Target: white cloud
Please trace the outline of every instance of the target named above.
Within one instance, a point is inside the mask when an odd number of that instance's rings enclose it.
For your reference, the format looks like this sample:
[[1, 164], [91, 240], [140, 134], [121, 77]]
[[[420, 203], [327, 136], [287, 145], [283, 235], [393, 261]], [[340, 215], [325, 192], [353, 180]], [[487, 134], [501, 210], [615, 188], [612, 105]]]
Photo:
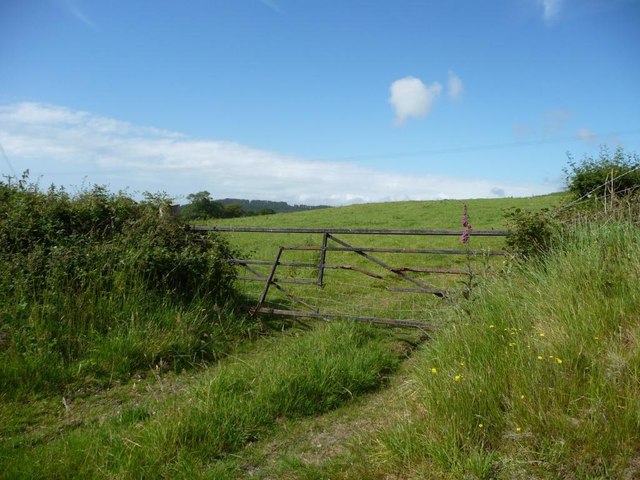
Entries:
[[340, 205], [344, 204], [379, 201], [510, 196], [525, 196], [553, 191], [553, 185], [502, 182], [486, 179], [467, 179], [442, 176], [384, 171], [336, 161], [312, 161], [258, 149], [231, 142], [188, 138], [182, 134], [145, 127], [56, 106], [30, 103], [0, 106], [0, 143], [17, 169], [30, 168], [35, 176], [42, 175], [44, 184], [69, 185], [71, 168], [76, 187], [86, 178], [89, 183], [108, 184], [115, 190], [129, 187], [135, 191], [164, 191], [176, 197], [204, 189], [211, 191], [216, 198], [228, 197], [287, 201], [293, 203]]
[[447, 89], [449, 97], [453, 99], [459, 99], [462, 95], [464, 91], [464, 86], [462, 80], [452, 71], [448, 71], [448, 80]]
[[541, 5], [543, 9], [543, 17], [546, 23], [550, 23], [554, 21], [558, 17], [563, 1], [564, 0], [538, 0]]
[[590, 130], [586, 128], [582, 128], [578, 130], [576, 134], [578, 138], [585, 142], [589, 144], [593, 144], [597, 137], [595, 133]]
[[419, 79], [411, 76], [408, 76], [397, 80], [392, 83], [390, 89], [391, 94], [389, 101], [393, 107], [395, 112], [395, 121], [396, 125], [401, 125], [408, 119], [413, 117], [418, 118], [426, 116], [431, 110], [434, 103], [442, 91], [441, 83], [435, 82], [430, 86], [425, 84]]

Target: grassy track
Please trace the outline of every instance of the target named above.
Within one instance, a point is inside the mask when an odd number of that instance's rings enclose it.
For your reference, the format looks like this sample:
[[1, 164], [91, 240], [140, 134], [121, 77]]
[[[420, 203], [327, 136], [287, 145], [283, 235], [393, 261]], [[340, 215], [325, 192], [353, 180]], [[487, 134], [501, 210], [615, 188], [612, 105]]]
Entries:
[[97, 425], [81, 425], [75, 429], [68, 429], [42, 443], [31, 444], [29, 435], [10, 435], [0, 443], [0, 477], [9, 479], [26, 478], [209, 478], [228, 478], [222, 462], [216, 467], [217, 460], [268, 434], [278, 421], [322, 413], [341, 405], [355, 395], [377, 388], [398, 365], [398, 357], [392, 353], [392, 343], [381, 332], [363, 325], [335, 322], [301, 336], [285, 336], [279, 339], [263, 342], [260, 349], [253, 353], [231, 358], [206, 372], [183, 393], [146, 402], [127, 409]]

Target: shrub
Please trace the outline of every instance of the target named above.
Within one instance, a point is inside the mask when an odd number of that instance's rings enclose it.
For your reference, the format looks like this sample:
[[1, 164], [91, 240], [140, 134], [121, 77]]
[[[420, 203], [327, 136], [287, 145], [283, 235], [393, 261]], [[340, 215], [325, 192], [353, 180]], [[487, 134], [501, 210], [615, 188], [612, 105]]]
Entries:
[[596, 197], [615, 196], [624, 196], [635, 192], [640, 186], [640, 158], [637, 154], [625, 153], [622, 147], [618, 147], [614, 154], [610, 154], [609, 150], [603, 146], [597, 159], [586, 155], [579, 164], [569, 155], [569, 165], [564, 170], [567, 187], [570, 192], [579, 198], [591, 195]]
[[[236, 273], [229, 260], [234, 253], [227, 243], [215, 235], [190, 232], [182, 220], [159, 214], [159, 209], [169, 202], [166, 196], [147, 194], [144, 201], [136, 202], [121, 191], [115, 195], [100, 185], [71, 196], [62, 188], [51, 187], [45, 191], [29, 181], [26, 173], [20, 180], [9, 178], [0, 182], [0, 348], [0, 391], [15, 389], [37, 390], [64, 385], [71, 379], [85, 374], [88, 365], [93, 374], [107, 375], [110, 369], [124, 375], [161, 359], [176, 366], [211, 358], [219, 345], [211, 339], [213, 324], [220, 321], [220, 310], [214, 307], [226, 304], [234, 297], [233, 282]], [[48, 375], [32, 375], [47, 368]]]
[[557, 232], [559, 227], [553, 218], [549, 209], [544, 209], [535, 212], [516, 208], [509, 211], [505, 214], [510, 229], [512, 233], [506, 240], [506, 244], [507, 250], [517, 258], [523, 259], [541, 255], [549, 251], [551, 247], [554, 236]]

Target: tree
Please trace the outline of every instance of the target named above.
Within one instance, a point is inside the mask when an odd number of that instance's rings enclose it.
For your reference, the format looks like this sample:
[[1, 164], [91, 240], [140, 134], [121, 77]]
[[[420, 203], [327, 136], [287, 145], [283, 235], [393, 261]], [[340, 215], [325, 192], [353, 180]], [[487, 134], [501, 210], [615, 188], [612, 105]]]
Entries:
[[224, 218], [235, 218], [245, 216], [245, 213], [241, 205], [237, 204], [231, 204], [223, 206], [223, 213], [222, 213]]
[[211, 195], [207, 190], [187, 195], [187, 199], [190, 203], [183, 208], [182, 215], [185, 219], [198, 219], [219, 218], [223, 216], [224, 212], [224, 207], [218, 202], [212, 200]]
[[600, 197], [607, 195], [623, 196], [635, 193], [640, 187], [640, 157], [636, 154], [625, 153], [622, 147], [617, 147], [615, 153], [611, 155], [606, 146], [603, 146], [597, 159], [586, 155], [579, 164], [569, 155], [569, 165], [564, 170], [566, 182], [568, 190], [577, 197], [583, 197], [589, 195]]

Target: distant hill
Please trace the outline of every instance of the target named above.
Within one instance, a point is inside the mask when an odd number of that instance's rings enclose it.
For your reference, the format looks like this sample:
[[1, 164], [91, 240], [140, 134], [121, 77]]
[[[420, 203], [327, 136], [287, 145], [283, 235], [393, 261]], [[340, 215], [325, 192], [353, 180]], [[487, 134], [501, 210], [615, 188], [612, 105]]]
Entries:
[[233, 205], [240, 205], [245, 212], [250, 213], [259, 213], [267, 210], [271, 210], [276, 213], [285, 213], [314, 210], [331, 207], [323, 205], [318, 206], [298, 205], [289, 205], [288, 203], [280, 201], [281, 202], [262, 200], [254, 200], [240, 199], [226, 198], [215, 200], [224, 206]]

